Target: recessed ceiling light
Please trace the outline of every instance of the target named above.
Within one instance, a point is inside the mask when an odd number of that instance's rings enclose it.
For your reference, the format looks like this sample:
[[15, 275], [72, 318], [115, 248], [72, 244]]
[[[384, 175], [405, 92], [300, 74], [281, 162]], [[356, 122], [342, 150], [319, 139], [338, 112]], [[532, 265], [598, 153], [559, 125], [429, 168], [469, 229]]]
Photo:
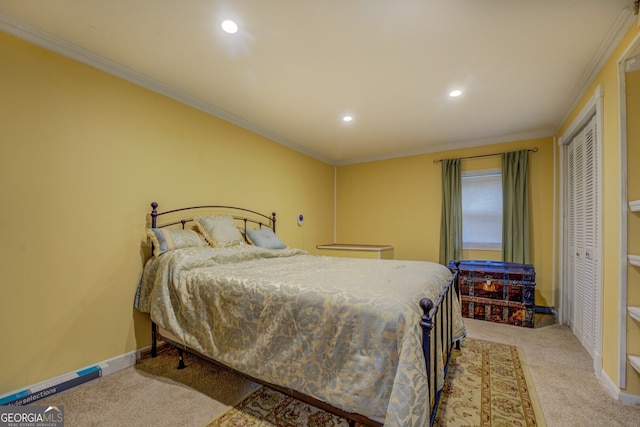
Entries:
[[353, 117], [349, 115], [345, 115], [342, 120], [345, 122], [349, 122], [353, 120]]
[[462, 94], [461, 90], [454, 90], [449, 93], [449, 95], [452, 97], [457, 97], [461, 95]]
[[238, 31], [238, 27], [236, 23], [234, 21], [230, 20], [224, 20], [221, 25], [224, 31], [232, 34], [237, 32]]

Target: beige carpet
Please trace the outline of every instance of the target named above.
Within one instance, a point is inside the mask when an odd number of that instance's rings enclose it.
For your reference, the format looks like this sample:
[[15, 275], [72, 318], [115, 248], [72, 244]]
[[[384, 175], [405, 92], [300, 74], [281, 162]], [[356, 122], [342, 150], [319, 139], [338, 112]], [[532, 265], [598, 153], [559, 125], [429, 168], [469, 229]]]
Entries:
[[155, 359], [149, 358], [140, 359], [135, 366], [92, 381], [35, 403], [39, 405], [64, 405], [65, 413], [65, 427], [84, 427], [89, 426], [112, 427], [116, 426], [197, 427], [203, 426], [206, 422], [230, 409], [260, 386], [228, 371], [217, 367], [190, 354], [184, 356], [187, 369], [180, 370], [176, 369], [178, 363], [176, 350], [167, 346]]
[[[189, 355], [185, 356], [188, 369], [176, 370], [176, 357], [164, 354], [157, 358], [140, 360], [136, 366], [107, 376], [37, 402], [38, 405], [65, 405], [65, 427], [105, 426], [151, 426], [158, 427], [189, 426], [200, 427], [229, 410], [259, 388], [258, 385]], [[556, 324], [548, 318], [536, 322], [536, 328], [524, 328], [469, 319], [465, 319], [469, 337], [515, 345], [522, 351], [522, 360], [528, 366], [548, 427], [640, 426], [640, 405], [625, 404], [613, 398], [593, 372], [592, 360], [566, 326]]]
[[640, 405], [627, 404], [613, 398], [601, 379], [594, 374], [593, 360], [567, 326], [556, 323], [551, 315], [536, 315], [535, 328], [524, 328], [471, 319], [464, 319], [469, 336], [518, 346], [522, 352], [530, 373], [548, 427], [640, 427]]

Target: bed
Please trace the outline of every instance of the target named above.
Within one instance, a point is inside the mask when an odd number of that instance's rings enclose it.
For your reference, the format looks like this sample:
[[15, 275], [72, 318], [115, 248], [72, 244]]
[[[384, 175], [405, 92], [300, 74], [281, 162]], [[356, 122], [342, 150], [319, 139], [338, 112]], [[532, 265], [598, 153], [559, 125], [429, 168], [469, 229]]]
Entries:
[[[300, 249], [287, 247], [276, 235], [276, 214], [267, 215], [247, 209], [227, 206], [197, 206], [160, 212], [154, 201], [147, 230], [154, 252], [145, 265], [136, 296], [136, 308], [149, 314], [152, 322], [152, 354], [161, 340], [175, 346], [181, 351], [190, 351], [265, 384], [348, 419], [351, 425], [384, 426], [423, 426], [432, 424], [452, 349], [465, 334], [457, 293], [457, 270], [423, 261], [353, 259], [312, 255]], [[184, 368], [181, 355], [179, 367]]]

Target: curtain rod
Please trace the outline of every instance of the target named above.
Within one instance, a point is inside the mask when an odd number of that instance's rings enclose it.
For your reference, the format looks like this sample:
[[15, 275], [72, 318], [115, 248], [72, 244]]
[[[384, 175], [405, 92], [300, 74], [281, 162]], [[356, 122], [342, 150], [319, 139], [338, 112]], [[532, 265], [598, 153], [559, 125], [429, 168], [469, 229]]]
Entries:
[[[505, 153], [495, 153], [491, 154], [488, 154], [471, 156], [461, 157], [458, 159], [470, 159], [487, 157], [496, 156], [500, 155]], [[539, 148], [535, 147], [531, 149], [526, 150], [532, 152], [537, 152]], [[437, 163], [441, 162], [446, 159], [440, 159], [436, 160], [433, 160], [433, 163]]]

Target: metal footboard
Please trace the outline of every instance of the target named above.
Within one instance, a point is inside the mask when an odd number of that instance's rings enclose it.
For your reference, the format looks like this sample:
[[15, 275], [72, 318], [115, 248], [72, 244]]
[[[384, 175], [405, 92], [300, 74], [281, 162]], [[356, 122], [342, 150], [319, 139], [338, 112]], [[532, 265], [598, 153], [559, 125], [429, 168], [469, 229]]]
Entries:
[[439, 296], [435, 304], [430, 298], [424, 298], [419, 302], [423, 312], [420, 323], [423, 330], [423, 350], [426, 364], [429, 387], [430, 407], [430, 424], [433, 425], [437, 411], [443, 384], [438, 382], [438, 372], [441, 367], [444, 373], [443, 379], [446, 376], [452, 351], [455, 345], [459, 349], [459, 341], [453, 342], [453, 332], [454, 300], [458, 292], [459, 264], [457, 261], [453, 277]]

